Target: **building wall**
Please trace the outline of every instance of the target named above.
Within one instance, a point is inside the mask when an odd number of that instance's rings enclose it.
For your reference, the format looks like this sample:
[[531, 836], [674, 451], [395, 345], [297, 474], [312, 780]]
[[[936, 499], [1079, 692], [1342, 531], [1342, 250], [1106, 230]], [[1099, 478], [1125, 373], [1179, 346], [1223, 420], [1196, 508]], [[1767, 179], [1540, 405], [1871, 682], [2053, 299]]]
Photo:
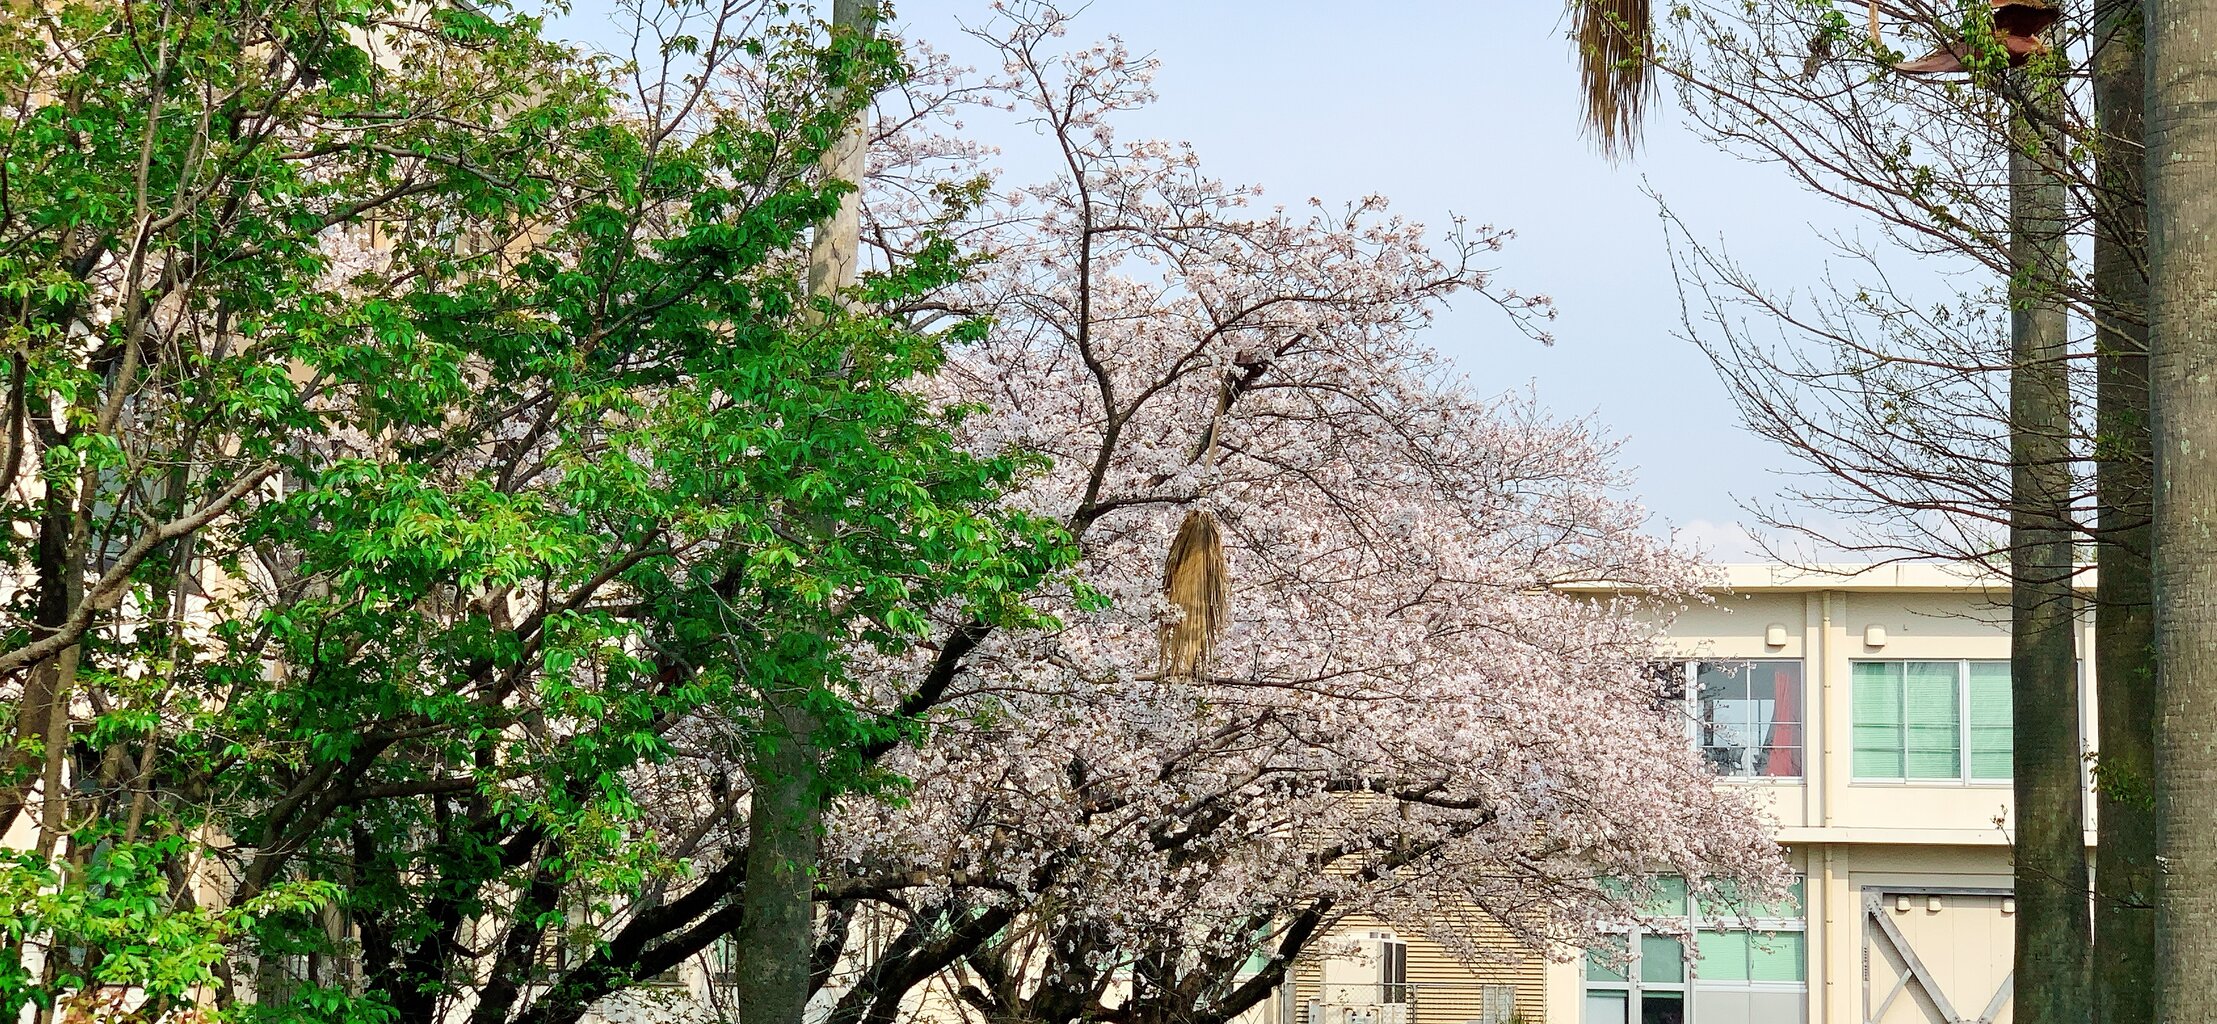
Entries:
[[[1926, 983], [1942, 988], [1954, 1015], [1974, 1019], [1985, 1011], [2010, 963], [2011, 791], [2007, 781], [1872, 781], [1852, 777], [1852, 675], [1855, 661], [2006, 660], [2009, 652], [2007, 593], [1993, 582], [1927, 566], [1884, 567], [1837, 575], [1808, 574], [1778, 566], [1732, 566], [1714, 604], [1691, 609], [1673, 622], [1662, 645], [1665, 657], [1693, 660], [1799, 660], [1803, 675], [1803, 777], [1719, 781], [1755, 796], [1770, 811], [1805, 886], [1807, 1020], [1824, 1024], [1858, 1024], [1893, 994], [1878, 1024], [1920, 1024], [1943, 1016], [1921, 993]], [[1557, 950], [1554, 960], [1528, 953], [1528, 969], [1542, 977], [1545, 998], [1526, 1017], [1561, 1024], [1582, 1024], [1585, 967], [1574, 951]], [[2080, 638], [2083, 735], [2093, 736], [2091, 616], [2086, 615]], [[1897, 985], [1906, 969], [1894, 938], [1917, 959], [1926, 981]], [[2092, 842], [2092, 804], [2088, 798], [2088, 843]], [[2010, 1019], [2005, 1006], [1993, 1024]]]
[[[2007, 848], [1924, 845], [1839, 844], [1795, 849], [1791, 858], [1806, 877], [1804, 909], [1807, 921], [1808, 985], [1806, 1020], [1814, 1022], [1862, 1022], [1862, 1009], [1886, 995], [1885, 949], [1866, 949], [1864, 905], [1867, 894], [1905, 889], [1975, 893], [2008, 890], [2011, 884]], [[2011, 955], [2005, 915], [1980, 914], [1980, 924], [2005, 923], [1998, 934], [1990, 927], [1959, 930], [1936, 942], [1927, 923], [1962, 907], [1955, 896], [1941, 895], [1943, 910], [1930, 910], [1929, 898], [1920, 894], [1904, 912], [1890, 899], [1884, 909], [1906, 931], [1928, 966], [1972, 996], [1955, 999], [1957, 1011], [1976, 1017], [1991, 994], [1995, 971], [2006, 973]], [[1567, 1024], [1582, 1021], [1583, 961], [1547, 964], [1545, 1020]], [[1862, 969], [1866, 952], [1877, 958], [1878, 992], [1867, 990]], [[1914, 991], [1896, 998], [1895, 1010], [1908, 1010]], [[1886, 1020], [1923, 1020], [1891, 1011]], [[2006, 1013], [1990, 1024], [2007, 1024]]]
[[[1361, 918], [1347, 921], [1334, 931], [1334, 936], [1357, 936], [1374, 931], [1389, 931], [1407, 946], [1408, 1024], [1466, 1024], [1482, 1020], [1487, 986], [1510, 986], [1516, 1012], [1529, 1022], [1539, 1022], [1546, 1014], [1547, 962], [1543, 953], [1528, 949], [1497, 923], [1479, 921], [1477, 928], [1487, 959], [1472, 965], [1408, 925]], [[1293, 967], [1292, 1000], [1286, 1000], [1259, 1024], [1300, 1024], [1305, 1007], [1320, 996], [1324, 969], [1321, 958], [1312, 956]]]
[[[1863, 1024], [1885, 1002], [1876, 1024], [1914, 1024], [1984, 1015], [2010, 963], [2010, 787], [2001, 781], [1871, 781], [1852, 778], [1852, 672], [1858, 660], [1999, 660], [2008, 657], [2006, 612], [1987, 583], [1913, 566], [1846, 577], [1811, 577], [1768, 566], [1731, 568], [1733, 587], [1675, 621], [1661, 645], [1665, 657], [1695, 660], [1799, 660], [1803, 666], [1802, 778], [1720, 780], [1758, 798], [1771, 812], [1793, 868], [1804, 876], [1804, 1020], [1821, 1024]], [[1387, 930], [1407, 946], [1408, 1012], [1397, 1024], [1476, 1024], [1484, 1019], [1487, 986], [1511, 986], [1515, 1012], [1528, 1024], [1584, 1024], [1583, 951], [1526, 949], [1496, 924], [1486, 931], [1484, 961], [1469, 965], [1412, 924], [1352, 919], [1334, 930], [1336, 940]], [[1308, 1003], [1321, 995], [1326, 952], [1299, 962], [1278, 997], [1244, 1015], [1240, 1024], [1306, 1024]], [[645, 997], [601, 1008], [606, 1022], [714, 1019], [694, 978], [692, 1000]], [[942, 988], [914, 999], [911, 1019], [947, 1022], [972, 1018]], [[1904, 949], [1950, 1005], [1936, 1006], [1911, 982]], [[2081, 637], [2082, 665], [2092, 665], [2090, 621]], [[2090, 692], [2080, 705], [2087, 735], [2093, 730]], [[1988, 1024], [2008, 1024], [2006, 1008]]]

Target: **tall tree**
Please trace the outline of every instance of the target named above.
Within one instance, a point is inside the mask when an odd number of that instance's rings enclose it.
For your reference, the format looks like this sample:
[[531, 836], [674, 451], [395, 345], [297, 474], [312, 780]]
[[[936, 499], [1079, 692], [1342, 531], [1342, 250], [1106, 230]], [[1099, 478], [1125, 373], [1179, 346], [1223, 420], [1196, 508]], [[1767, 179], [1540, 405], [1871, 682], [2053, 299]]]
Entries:
[[[1474, 290], [1532, 314], [1530, 301], [1492, 289], [1480, 262], [1507, 237], [1484, 227], [1426, 231], [1377, 201], [1276, 209], [1261, 190], [1216, 182], [1190, 146], [1125, 135], [1127, 113], [1151, 101], [1155, 62], [1113, 43], [1067, 46], [1071, 17], [1047, 5], [1018, 4], [981, 31], [1008, 77], [978, 98], [1037, 126], [1057, 174], [988, 203], [965, 227], [995, 261], [915, 308], [920, 317], [954, 308], [991, 313], [994, 330], [954, 351], [935, 389], [994, 409], [970, 422], [978, 446], [1031, 445], [1059, 457], [1021, 500], [1070, 524], [1084, 554], [1079, 576], [1108, 603], [1050, 594], [1061, 629], [986, 638], [954, 678], [933, 742], [891, 762], [917, 784], [900, 807], [853, 800], [834, 816], [828, 890], [897, 927], [824, 981], [835, 1022], [891, 1021], [932, 986], [988, 1019], [1224, 1022], [1251, 1011], [1340, 920], [1387, 915], [1478, 959], [1487, 928], [1507, 928], [1538, 946], [1631, 911], [1598, 876], [1668, 870], [1763, 890], [1781, 880], [1774, 847], [1684, 741], [1682, 712], [1657, 700], [1639, 608], [1665, 615], [1697, 568], [1638, 533], [1639, 512], [1609, 496], [1608, 442], [1579, 423], [1550, 422], [1521, 397], [1483, 398], [1440, 376], [1419, 331], [1442, 299]], [[1215, 513], [1234, 585], [1216, 657], [1190, 671], [1164, 670], [1157, 627], [1179, 613], [1161, 596], [1162, 554], [1195, 506]], [[904, 217], [928, 215], [933, 196], [906, 191], [908, 158], [976, 165], [957, 141], [910, 131], [883, 143], [885, 177], [871, 193], [869, 237], [899, 247]], [[1612, 580], [1591, 603], [1556, 587], [1576, 579]]]
[[[734, 995], [741, 1018], [759, 1024], [800, 1024], [809, 997], [810, 959], [815, 928], [814, 892], [827, 792], [823, 775], [821, 683], [802, 678], [764, 691], [761, 736], [746, 764], [753, 784], [749, 800], [743, 925], [739, 933], [743, 961]], [[813, 305], [809, 320], [820, 325], [845, 307], [856, 280], [868, 105], [866, 79], [833, 83], [834, 93], [855, 111], [819, 161], [827, 182], [840, 193], [831, 212], [813, 225], [807, 270], [807, 297]], [[867, 0], [834, 0], [829, 26], [833, 48], [861, 48], [874, 42], [877, 11]]]
[[2061, 86], [2053, 71], [2033, 67], [2012, 72], [2012, 135], [2008, 158], [2010, 280], [2007, 291], [2010, 324], [2008, 541], [2011, 615], [2011, 683], [2015, 893], [2013, 1018], [2030, 1024], [2076, 1024], [2090, 1019], [2089, 981], [2091, 932], [2088, 903], [2076, 638], [2078, 621], [2073, 552], [2073, 433], [2068, 309], [2058, 285], [2068, 268], [2067, 180], [2055, 170], [2061, 162]]
[[2092, 76], [2097, 132], [2094, 144], [2092, 287], [2099, 300], [2093, 307], [2097, 368], [2095, 452], [2099, 514], [2094, 640], [2098, 730], [2095, 775], [2098, 842], [2094, 870], [2094, 965], [2095, 1019], [2111, 1024], [2143, 1024], [2154, 1020], [2154, 946], [2155, 826], [2152, 795], [2156, 677], [2148, 522], [2152, 497], [2147, 365], [2146, 197], [2143, 188], [2143, 6], [2140, 0], [2098, 0], [2093, 11]]
[[[947, 246], [927, 241], [861, 288], [869, 302], [802, 317], [806, 230], [837, 206], [815, 163], [894, 62], [889, 50], [826, 45], [766, 4], [649, 5], [667, 33], [643, 32], [627, 98], [604, 65], [543, 39], [536, 20], [486, 5], [270, 3], [66, 4], [0, 23], [0, 150], [0, 292], [7, 296], [11, 423], [0, 554], [20, 578], [0, 640], [0, 686], [19, 705], [0, 809], [40, 823], [41, 847], [0, 858], [0, 997], [7, 1011], [95, 1006], [161, 1021], [225, 1012], [281, 1019], [503, 1021], [582, 1007], [671, 966], [735, 926], [747, 859], [720, 817], [698, 831], [657, 833], [634, 781], [681, 746], [716, 749], [726, 768], [776, 739], [760, 712], [768, 696], [802, 689], [832, 751], [892, 747], [911, 734], [906, 714], [858, 710], [846, 666], [856, 652], [913, 642], [933, 612], [953, 610], [996, 626], [1032, 622], [1020, 599], [1068, 554], [1059, 530], [1002, 502], [1038, 460], [1017, 448], [979, 456], [954, 444], [961, 415], [916, 394], [915, 377], [940, 365], [943, 344], [870, 309], [945, 283], [959, 270]], [[710, 798], [727, 811], [747, 794], [726, 777]], [[849, 755], [832, 786], [867, 774]]]
[[2150, 388], [2153, 417], [2154, 485], [2152, 551], [2160, 714], [2156, 726], [2155, 792], [2157, 821], [2156, 1020], [2180, 1024], [2217, 1020], [2217, 973], [2207, 968], [2217, 957], [2217, 386], [2217, 323], [2209, 304], [2217, 289], [2217, 108], [2217, 6], [2204, 0], [2149, 0], [2146, 6], [2146, 182], [2148, 219]]
[[[1251, 952], [1273, 953], [1272, 978], [1343, 915], [1447, 906], [1482, 906], [1536, 935], [1577, 931], [1628, 909], [1571, 849], [1602, 850], [1606, 868], [1632, 874], [1664, 864], [1761, 888], [1781, 881], [1776, 852], [1741, 802], [1711, 786], [1641, 669], [1652, 637], [1642, 609], [1665, 614], [1696, 568], [1638, 533], [1636, 511], [1610, 495], [1609, 445], [1578, 424], [1548, 423], [1523, 399], [1478, 399], [1442, 382], [1413, 333], [1443, 298], [1475, 289], [1528, 318], [1545, 302], [1490, 288], [1482, 264], [1506, 233], [1459, 227], [1439, 238], [1368, 200], [1344, 210], [1254, 212], [1257, 192], [1211, 181], [1183, 146], [1119, 137], [1117, 114], [1149, 101], [1152, 62], [1112, 44], [1061, 52], [1062, 12], [1016, 3], [988, 31], [1009, 79], [979, 84], [936, 62], [881, 98], [863, 238], [897, 261], [939, 232], [995, 257], [973, 275], [892, 306], [923, 326], [986, 313], [993, 328], [959, 338], [926, 389], [956, 408], [986, 406], [960, 432], [977, 452], [1038, 449], [1056, 457], [1014, 500], [1065, 525], [1086, 555], [1079, 586], [1035, 598], [1063, 624], [1043, 632], [1009, 631], [954, 604], [937, 609], [931, 642], [871, 652], [864, 690], [929, 727], [927, 744], [874, 743], [863, 754], [913, 782], [892, 805], [857, 795], [833, 804], [815, 894], [824, 908], [808, 983], [839, 1020], [893, 1021], [914, 989], [968, 977], [987, 1013], [1076, 1021], [1110, 1013], [1107, 989], [1130, 968], [1149, 978], [1143, 1013], [1190, 1021], [1235, 1016], [1271, 990], [1243, 969]], [[744, 873], [708, 851], [744, 848], [745, 810], [734, 811], [718, 747], [687, 736], [681, 753], [636, 775], [657, 835], [711, 835], [693, 874], [658, 877], [647, 912], [601, 927], [610, 955], [519, 1015], [531, 1024], [577, 1020], [619, 964], [652, 970], [697, 952], [741, 918]], [[1213, 669], [1166, 676], [1159, 663], [1161, 553], [1188, 508], [1202, 503], [1218, 513], [1240, 586]], [[1040, 126], [1061, 178], [992, 196], [976, 145], [921, 127], [985, 115], [948, 106], [973, 96]], [[1613, 579], [1631, 592], [1589, 603], [1548, 590], [1565, 579]], [[1061, 983], [1027, 986], [1026, 952], [1050, 956]], [[1438, 935], [1469, 938], [1477, 916], [1431, 914]], [[1221, 405], [1220, 458], [1197, 462]], [[1651, 827], [1662, 804], [1682, 808], [1666, 832]]]
[[[2044, 48], [2032, 33], [2063, 5], [2017, 3], [1872, 7], [1867, 33], [1827, 5], [1716, 5], [1691, 12], [1666, 69], [1682, 83], [1691, 111], [1718, 136], [1778, 163], [1811, 188], [1873, 214], [1900, 250], [1987, 266], [2006, 282], [2007, 331], [1977, 308], [1989, 295], [1974, 291], [1939, 307], [1898, 287], [1876, 251], [1846, 246], [1863, 275], [1828, 304], [1776, 296], [1696, 244], [1691, 279], [1715, 274], [1765, 316], [1827, 351], [1776, 351], [1749, 342], [1723, 302], [1695, 332], [1727, 340], [1711, 349], [1755, 425], [1806, 457], [1829, 481], [1810, 489], [1808, 505], [1845, 515], [1871, 551], [1998, 563], [2006, 553], [2016, 589], [2017, 743], [2018, 762], [2020, 882], [2029, 891], [2086, 881], [2077, 829], [2078, 733], [2067, 645], [2027, 634], [2063, 626], [2066, 532], [2100, 551], [2097, 684], [2103, 709], [2097, 773], [2102, 789], [2103, 868], [2092, 876], [2107, 950], [2098, 954], [2102, 1001], [2129, 1020], [2151, 961], [2144, 928], [2150, 840], [2145, 795], [2151, 670], [2145, 593], [2147, 422], [2140, 367], [2142, 204], [2138, 185], [2138, 5], [2120, 2], [2073, 9]], [[2046, 958], [2019, 970], [2020, 1013], [2037, 1012], [2043, 983], [2077, 984], [2056, 964], [2086, 955], [2058, 942], [2085, 934], [2076, 896], [2020, 917], [2019, 957]], [[2097, 254], [2091, 275], [2073, 267], [2056, 234], [2061, 223], [2089, 223]], [[2066, 307], [2096, 324], [2094, 350], [2062, 344]], [[1920, 82], [1906, 90], [1891, 69], [1967, 72], [1968, 81]], [[1929, 39], [1931, 56], [1907, 63], [1884, 42], [1888, 36]], [[2092, 50], [2092, 103], [2068, 65]], [[2092, 408], [2093, 418], [2028, 410], [2027, 401]], [[2079, 460], [2097, 467], [2093, 481], [2073, 481], [2063, 465]], [[2035, 56], [2031, 70], [2000, 76], [2012, 55]], [[2010, 187], [1999, 190], [1992, 167], [2007, 159]], [[2072, 361], [2094, 363], [2095, 374], [2066, 373]], [[1823, 523], [1828, 542], [1848, 531]], [[2043, 618], [2027, 601], [2057, 610]]]

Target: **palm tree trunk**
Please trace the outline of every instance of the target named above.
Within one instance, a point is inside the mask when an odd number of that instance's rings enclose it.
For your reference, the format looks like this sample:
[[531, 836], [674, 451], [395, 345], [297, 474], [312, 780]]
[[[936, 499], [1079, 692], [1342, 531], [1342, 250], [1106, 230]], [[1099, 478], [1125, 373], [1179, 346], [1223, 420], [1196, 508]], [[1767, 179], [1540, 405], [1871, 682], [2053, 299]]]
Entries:
[[2096, 487], [2099, 512], [2095, 630], [2098, 736], [2093, 985], [2098, 1019], [2106, 1024], [2149, 1024], [2153, 1019], [2154, 924], [2152, 899], [2155, 848], [2152, 792], [2155, 695], [2154, 632], [2149, 556], [2150, 451], [2146, 333], [2147, 280], [2141, 262], [2146, 236], [2146, 197], [2142, 187], [2143, 93], [2142, 3], [2138, 0], [2103, 0], [2095, 7], [2093, 77], [2098, 126], [2093, 267], [2097, 361]]
[[2149, 331], [2154, 463], [2153, 588], [2158, 658], [2155, 787], [2157, 826], [2156, 992], [2158, 1021], [2203, 1022], [2217, 1020], [2217, 827], [2217, 308], [2217, 78], [2217, 0], [2148, 0], [2146, 106], [2150, 286]]
[[2012, 375], [2010, 384], [2012, 483], [2011, 513], [2013, 758], [2016, 814], [2015, 1019], [2020, 1024], [2085, 1024], [2090, 1018], [2090, 942], [2076, 663], [2072, 549], [2068, 511], [2072, 488], [2067, 313], [2054, 284], [2069, 258], [2065, 219], [2066, 183], [2051, 169], [2062, 151], [2054, 113], [2056, 83], [2031, 75], [2019, 75], [2015, 88], [2029, 100], [2010, 154]]

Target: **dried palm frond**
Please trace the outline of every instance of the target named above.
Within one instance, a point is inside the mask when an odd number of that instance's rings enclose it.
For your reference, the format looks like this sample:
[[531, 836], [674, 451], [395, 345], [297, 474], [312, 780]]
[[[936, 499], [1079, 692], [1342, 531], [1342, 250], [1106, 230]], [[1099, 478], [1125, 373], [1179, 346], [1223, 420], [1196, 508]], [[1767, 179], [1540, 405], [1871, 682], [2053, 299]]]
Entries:
[[1185, 517], [1170, 547], [1165, 563], [1163, 594], [1181, 613], [1178, 620], [1162, 624], [1160, 635], [1162, 672], [1167, 677], [1195, 677], [1211, 656], [1225, 618], [1227, 603], [1227, 566], [1220, 533], [1213, 516], [1204, 510], [1193, 510]]
[[1571, 0], [1577, 24], [1575, 33], [1582, 84], [1584, 127], [1605, 157], [1614, 160], [1630, 154], [1638, 142], [1646, 106], [1655, 89], [1649, 70], [1652, 48], [1650, 30], [1652, 0]]

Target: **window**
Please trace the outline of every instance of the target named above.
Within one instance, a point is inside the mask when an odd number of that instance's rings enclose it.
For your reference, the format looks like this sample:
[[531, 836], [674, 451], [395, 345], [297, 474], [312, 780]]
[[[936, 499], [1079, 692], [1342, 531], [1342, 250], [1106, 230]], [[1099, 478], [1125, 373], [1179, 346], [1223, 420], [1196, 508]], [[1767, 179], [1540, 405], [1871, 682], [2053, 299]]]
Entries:
[[1697, 663], [1694, 667], [1696, 724], [1703, 753], [1722, 774], [1745, 777], [1799, 777], [1802, 772], [1802, 667], [1799, 661], [1761, 661], [1757, 662]]
[[1692, 661], [1667, 667], [1661, 691], [1666, 702], [1683, 700], [1697, 747], [1721, 775], [1742, 778], [1800, 778], [1803, 764], [1803, 663], [1789, 660]]
[[708, 950], [708, 974], [712, 984], [728, 986], [737, 984], [742, 964], [739, 940], [735, 933], [726, 933], [713, 940]]
[[1380, 1001], [1389, 1004], [1402, 1004], [1409, 1002], [1409, 986], [1407, 978], [1407, 947], [1405, 943], [1392, 939], [1386, 939], [1380, 942], [1379, 959]]
[[1354, 937], [1352, 945], [1343, 951], [1329, 955], [1323, 960], [1320, 998], [1327, 1004], [1352, 1003], [1407, 1004], [1412, 997], [1407, 971], [1407, 946], [1390, 931], [1371, 931]]
[[1683, 879], [1658, 879], [1644, 919], [1626, 928], [1587, 958], [1583, 999], [1583, 1024], [1789, 1024], [1806, 1019], [1806, 926], [1799, 909], [1799, 884], [1789, 905], [1756, 906], [1726, 893], [1689, 898]]
[[1516, 1014], [1516, 990], [1513, 985], [1501, 984], [1485, 984], [1481, 990], [1480, 1024], [1508, 1024]]
[[1852, 664], [1852, 777], [1861, 780], [1955, 780], [2008, 782], [2011, 778], [2012, 727], [2008, 662], [2003, 660], [1959, 661], [1859, 661]]

